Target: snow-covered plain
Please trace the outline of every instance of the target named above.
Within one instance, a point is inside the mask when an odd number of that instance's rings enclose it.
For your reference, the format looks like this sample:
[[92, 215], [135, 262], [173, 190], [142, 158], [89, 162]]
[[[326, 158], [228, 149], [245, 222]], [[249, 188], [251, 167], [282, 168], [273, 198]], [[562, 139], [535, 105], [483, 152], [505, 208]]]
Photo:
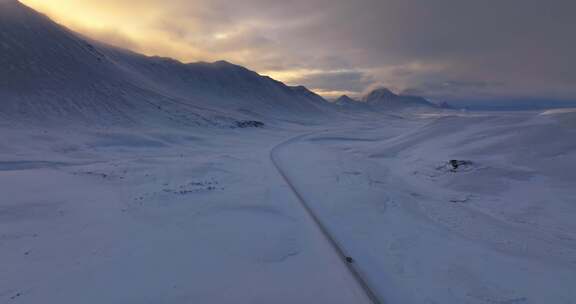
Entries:
[[[186, 64], [165, 58], [148, 57], [86, 39], [13, 0], [0, 0], [0, 303], [169, 303], [368, 303], [575, 304], [576, 294], [576, 112], [570, 109], [517, 113], [478, 113], [444, 110], [419, 97], [397, 95], [385, 89], [377, 89], [360, 103], [345, 98], [340, 106], [330, 103], [303, 87], [292, 87], [228, 62]], [[461, 165], [451, 169], [450, 159]]]
[[286, 303], [302, 302], [351, 303], [362, 302], [363, 294], [348, 275], [342, 261], [326, 246], [270, 163], [268, 147], [288, 134], [284, 131], [219, 132], [206, 130], [204, 137], [173, 133], [136, 134], [120, 131], [80, 135], [62, 130], [53, 131], [31, 130], [4, 135], [0, 168], [1, 199], [0, 204], [1, 247], [0, 302], [39, 303]]
[[[317, 125], [280, 124], [262, 129], [198, 129], [194, 135], [170, 129], [133, 132], [129, 129], [75, 130], [3, 128], [0, 150], [0, 262], [0, 303], [355, 303], [370, 302], [307, 215], [270, 160], [273, 151], [281, 169], [360, 270], [373, 291], [386, 303], [575, 303], [576, 261], [576, 141], [574, 113], [533, 113], [445, 114], [431, 115], [402, 114], [391, 116], [351, 116], [346, 122], [325, 120]], [[449, 159], [468, 160], [472, 163], [451, 171], [447, 163]]]
[[[392, 122], [387, 126], [368, 126], [315, 133], [285, 148], [282, 154], [288, 171], [305, 197], [357, 262], [376, 291], [389, 303], [576, 303], [576, 292], [573, 287], [576, 282], [576, 144], [575, 117], [572, 113], [544, 116], [533, 113], [429, 115], [430, 121], [423, 124], [418, 118]], [[452, 159], [472, 161], [468, 165], [453, 171], [447, 162]]]

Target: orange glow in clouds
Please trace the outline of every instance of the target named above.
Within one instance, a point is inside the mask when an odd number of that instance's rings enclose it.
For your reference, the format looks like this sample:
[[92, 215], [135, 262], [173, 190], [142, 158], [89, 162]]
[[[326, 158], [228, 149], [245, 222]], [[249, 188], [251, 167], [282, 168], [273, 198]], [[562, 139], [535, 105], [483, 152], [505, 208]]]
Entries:
[[[174, 15], [178, 7], [154, 0], [21, 0], [21, 2], [47, 15], [57, 22], [75, 31], [97, 40], [148, 55], [168, 56], [185, 62], [225, 60], [244, 65], [261, 73], [295, 86], [303, 76], [317, 73], [322, 71], [304, 69], [278, 70], [258, 69], [259, 63], [256, 59], [258, 50], [248, 50], [234, 47], [235, 38], [242, 35], [244, 31], [261, 25], [253, 23], [237, 25], [231, 28], [217, 29], [203, 27], [200, 21], [189, 18], [174, 19], [165, 17]], [[162, 26], [167, 19], [171, 22], [175, 22], [180, 29], [186, 29], [180, 37]], [[354, 93], [336, 91], [314, 90], [318, 93], [327, 97], [335, 97], [343, 93]], [[193, 0], [186, 2], [186, 6], [194, 8], [198, 3]], [[232, 45], [232, 47], [218, 48], [223, 45]]]

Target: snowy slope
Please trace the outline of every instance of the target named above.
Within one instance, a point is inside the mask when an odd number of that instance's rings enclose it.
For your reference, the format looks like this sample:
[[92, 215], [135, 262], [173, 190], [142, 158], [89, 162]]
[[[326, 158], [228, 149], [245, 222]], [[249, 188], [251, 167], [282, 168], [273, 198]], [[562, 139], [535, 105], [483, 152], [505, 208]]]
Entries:
[[298, 113], [302, 115], [318, 113], [329, 108], [325, 100], [303, 87], [297, 88], [292, 88], [285, 85], [268, 77], [260, 75], [243, 67], [223, 61], [208, 63], [203, 62], [184, 64], [173, 59], [157, 57], [147, 57], [127, 51], [107, 46], [102, 46], [103, 51], [123, 70], [166, 94], [188, 100], [195, 104], [239, 111], [252, 111], [270, 114], [277, 114], [281, 112], [285, 114]]
[[0, 64], [3, 68], [0, 72], [0, 114], [6, 119], [36, 121], [52, 120], [60, 122], [75, 120], [108, 124], [142, 123], [213, 124], [227, 123], [234, 117], [256, 114], [267, 114], [271, 116], [304, 116], [318, 114], [329, 109], [329, 105], [320, 97], [303, 88], [297, 90], [239, 66], [225, 62], [185, 64], [170, 59], [144, 56], [84, 39], [16, 1], [3, 1], [0, 5]]
[[96, 131], [81, 135], [75, 130], [51, 130], [29, 128], [25, 130], [1, 129], [0, 156], [0, 303], [167, 303], [369, 303], [346, 271], [342, 261], [326, 244], [270, 163], [267, 149], [298, 130], [237, 130], [210, 128], [190, 134], [189, 130], [160, 129], [145, 134], [142, 129]]
[[[423, 303], [519, 303], [528, 304], [551, 303], [574, 303], [576, 293], [573, 287], [576, 277], [576, 193], [574, 189], [576, 177], [576, 113], [567, 111], [549, 111], [541, 115], [537, 113], [480, 113], [432, 115], [344, 126], [334, 130], [312, 133], [279, 152], [285, 168], [295, 185], [362, 270], [373, 288], [388, 303], [416, 304]], [[450, 167], [449, 160], [467, 161], [457, 169]]]

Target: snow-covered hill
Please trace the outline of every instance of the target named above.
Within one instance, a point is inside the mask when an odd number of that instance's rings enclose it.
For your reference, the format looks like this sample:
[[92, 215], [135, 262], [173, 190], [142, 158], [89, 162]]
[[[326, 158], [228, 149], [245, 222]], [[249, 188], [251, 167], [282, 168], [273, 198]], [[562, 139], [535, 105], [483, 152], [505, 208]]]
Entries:
[[225, 62], [185, 64], [171, 59], [145, 56], [89, 40], [55, 23], [45, 16], [16, 1], [4, 1], [0, 2], [0, 112], [2, 119], [29, 122], [47, 121], [60, 123], [74, 121], [103, 124], [175, 123], [179, 125], [228, 124], [235, 120], [264, 114], [271, 118], [304, 117], [329, 110], [330, 106], [324, 99], [302, 87], [293, 88], [242, 67]]
[[[279, 158], [285, 165], [286, 174], [350, 255], [385, 303], [417, 304], [424, 303], [460, 303], [475, 304], [498, 303], [574, 303], [576, 291], [573, 287], [576, 276], [576, 191], [576, 112], [555, 110], [542, 113], [526, 112], [503, 113], [499, 112], [477, 113], [470, 112], [428, 115], [413, 115], [412, 119], [397, 119], [367, 120], [354, 127], [354, 122], [344, 122], [349, 128], [341, 127], [308, 135], [279, 151]], [[458, 167], [451, 166], [451, 160], [457, 161]]]

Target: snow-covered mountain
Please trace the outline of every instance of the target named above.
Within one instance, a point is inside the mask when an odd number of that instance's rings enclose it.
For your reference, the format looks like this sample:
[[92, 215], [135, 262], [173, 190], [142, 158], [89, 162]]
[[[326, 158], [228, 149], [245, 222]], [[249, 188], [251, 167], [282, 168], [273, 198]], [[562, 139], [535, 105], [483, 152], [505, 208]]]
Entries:
[[274, 118], [295, 116], [303, 117], [328, 111], [331, 107], [324, 99], [303, 87], [294, 88], [239, 66], [225, 62], [185, 64], [172, 59], [146, 56], [93, 41], [71, 31], [15, 0], [1, 0], [0, 5], [0, 109], [0, 116], [4, 120], [15, 120], [27, 122], [50, 121], [78, 121], [103, 124], [149, 123], [204, 124], [228, 124], [236, 119], [262, 115]]
[[386, 88], [381, 87], [370, 92], [359, 100], [353, 99], [346, 95], [340, 97], [334, 101], [334, 104], [345, 111], [356, 110], [371, 112], [419, 109], [428, 109], [439, 108], [439, 107], [422, 97], [416, 96], [397, 94]]
[[346, 106], [355, 105], [359, 102], [355, 100], [346, 95], [342, 95], [342, 96], [335, 100], [334, 103], [339, 106]]
[[388, 109], [401, 109], [413, 107], [421, 107], [432, 108], [437, 106], [422, 97], [418, 96], [404, 95], [400, 94], [400, 95], [394, 93], [386, 88], [377, 88], [362, 98], [361, 102], [365, 102], [369, 106]]

